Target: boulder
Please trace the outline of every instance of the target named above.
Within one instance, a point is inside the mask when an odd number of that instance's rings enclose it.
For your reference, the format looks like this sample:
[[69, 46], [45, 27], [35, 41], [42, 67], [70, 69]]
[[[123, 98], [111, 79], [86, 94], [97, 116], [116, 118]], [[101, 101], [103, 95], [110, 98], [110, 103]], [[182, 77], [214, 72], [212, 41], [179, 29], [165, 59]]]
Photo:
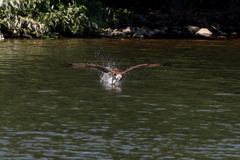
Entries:
[[139, 28], [137, 31], [133, 36], [133, 38], [138, 38], [149, 37], [153, 37], [155, 33], [147, 27], [141, 27], [143, 28]]
[[200, 28], [196, 26], [185, 26], [184, 29], [188, 34], [193, 34], [193, 35], [200, 30]]
[[156, 34], [165, 34], [165, 30], [159, 29], [155, 29], [152, 31]]
[[0, 41], [4, 40], [4, 36], [0, 31]]
[[128, 27], [124, 29], [122, 29], [122, 32], [127, 33], [131, 33], [132, 34], [136, 32], [135, 29], [135, 28]]
[[206, 28], [202, 28], [198, 31], [197, 31], [195, 35], [199, 35], [207, 38], [212, 36], [213, 34], [211, 31]]

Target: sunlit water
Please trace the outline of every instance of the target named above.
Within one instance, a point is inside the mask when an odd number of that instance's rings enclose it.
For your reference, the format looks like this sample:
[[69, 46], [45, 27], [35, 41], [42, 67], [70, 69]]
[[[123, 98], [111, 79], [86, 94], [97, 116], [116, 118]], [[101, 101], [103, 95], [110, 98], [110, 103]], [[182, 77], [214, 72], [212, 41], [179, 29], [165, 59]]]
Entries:
[[[129, 40], [107, 39], [66, 39], [62, 40], [7, 40], [0, 42], [0, 85], [1, 93], [0, 100], [1, 104], [0, 111], [1, 115], [0, 136], [0, 159], [115, 159], [208, 159], [240, 159], [240, 84], [239, 80], [240, 74], [239, 70], [240, 66], [239, 40], [229, 41], [179, 40]], [[97, 70], [82, 68], [65, 68], [58, 65], [64, 62], [82, 62], [99, 64], [110, 68], [116, 67], [122, 70], [137, 64], [155, 62], [171, 62], [172, 66], [135, 69], [126, 74], [125, 78], [118, 85], [110, 85], [112, 74], [104, 74]]]

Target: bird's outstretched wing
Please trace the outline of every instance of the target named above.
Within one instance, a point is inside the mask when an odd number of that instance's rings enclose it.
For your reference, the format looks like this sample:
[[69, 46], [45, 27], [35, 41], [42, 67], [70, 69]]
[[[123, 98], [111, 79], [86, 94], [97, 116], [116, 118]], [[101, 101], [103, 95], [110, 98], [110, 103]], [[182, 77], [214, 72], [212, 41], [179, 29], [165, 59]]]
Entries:
[[65, 65], [68, 67], [77, 68], [95, 68], [100, 70], [106, 73], [111, 72], [113, 71], [105, 67], [98, 65], [94, 64], [82, 63], [69, 63]]
[[145, 63], [147, 64], [142, 64], [134, 66], [131, 67], [122, 72], [122, 74], [126, 74], [125, 73], [132, 70], [136, 68], [149, 67], [164, 66], [170, 65], [167, 63]]

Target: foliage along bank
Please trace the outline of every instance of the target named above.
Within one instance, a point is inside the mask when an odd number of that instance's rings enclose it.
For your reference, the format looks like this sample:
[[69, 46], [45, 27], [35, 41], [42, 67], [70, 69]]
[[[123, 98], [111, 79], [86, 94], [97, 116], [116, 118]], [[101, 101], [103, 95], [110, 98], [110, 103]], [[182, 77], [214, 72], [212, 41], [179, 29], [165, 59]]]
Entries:
[[108, 27], [115, 28], [122, 21], [130, 21], [133, 15], [133, 13], [125, 9], [116, 9], [110, 8], [104, 5], [100, 1], [82, 0], [4, 0], [0, 1], [0, 30], [2, 34], [6, 37], [33, 37], [52, 38], [62, 36], [76, 36], [80, 37], [85, 35], [89, 36], [94, 33]]

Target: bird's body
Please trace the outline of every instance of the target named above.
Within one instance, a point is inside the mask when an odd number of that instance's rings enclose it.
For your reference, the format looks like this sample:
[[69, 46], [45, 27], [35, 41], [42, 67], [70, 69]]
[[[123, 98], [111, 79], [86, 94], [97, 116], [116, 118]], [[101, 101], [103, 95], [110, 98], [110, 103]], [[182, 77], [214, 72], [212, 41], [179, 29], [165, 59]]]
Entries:
[[111, 72], [113, 75], [112, 84], [115, 84], [116, 82], [120, 82], [122, 79], [125, 73], [133, 69], [138, 68], [147, 67], [164, 66], [169, 65], [166, 63], [150, 63], [142, 64], [134, 66], [131, 67], [123, 71], [118, 70], [120, 69], [114, 68], [110, 69], [100, 65], [95, 64], [81, 63], [70, 63], [66, 64], [67, 67], [78, 68], [93, 68], [98, 69], [106, 73], [107, 73]]

